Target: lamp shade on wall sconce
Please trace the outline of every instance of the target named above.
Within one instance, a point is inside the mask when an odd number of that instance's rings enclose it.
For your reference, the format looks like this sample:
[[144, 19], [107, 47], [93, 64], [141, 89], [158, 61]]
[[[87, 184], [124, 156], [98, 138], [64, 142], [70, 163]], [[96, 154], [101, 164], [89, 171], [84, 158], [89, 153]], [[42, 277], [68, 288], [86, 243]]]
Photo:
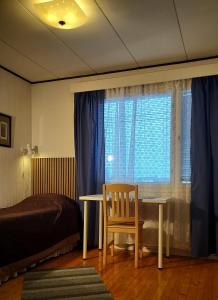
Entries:
[[83, 11], [75, 0], [35, 0], [34, 3], [35, 10], [39, 18], [45, 23], [53, 27], [61, 29], [70, 29], [78, 27], [82, 25], [86, 20], [86, 16]]
[[26, 147], [23, 147], [19, 150], [21, 150], [22, 155], [28, 155], [30, 156], [39, 154], [38, 153], [38, 146], [31, 147], [30, 144], [27, 144]]

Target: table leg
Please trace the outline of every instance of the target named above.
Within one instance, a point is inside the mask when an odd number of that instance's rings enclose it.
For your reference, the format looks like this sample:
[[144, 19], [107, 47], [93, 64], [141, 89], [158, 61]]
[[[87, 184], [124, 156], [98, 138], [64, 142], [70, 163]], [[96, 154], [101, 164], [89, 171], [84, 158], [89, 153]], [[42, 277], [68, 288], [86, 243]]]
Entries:
[[103, 226], [103, 205], [102, 201], [99, 201], [99, 250], [102, 250], [102, 242]]
[[159, 220], [158, 237], [158, 267], [160, 270], [163, 266], [162, 267], [163, 259], [163, 248], [162, 250], [163, 246], [163, 204], [159, 204]]
[[83, 259], [87, 259], [87, 245], [88, 229], [88, 201], [84, 201], [84, 224], [83, 241]]
[[169, 257], [170, 255], [170, 231], [169, 233], [170, 225], [170, 203], [167, 203], [166, 207], [167, 209], [167, 214], [166, 219], [167, 217], [166, 224], [166, 256]]

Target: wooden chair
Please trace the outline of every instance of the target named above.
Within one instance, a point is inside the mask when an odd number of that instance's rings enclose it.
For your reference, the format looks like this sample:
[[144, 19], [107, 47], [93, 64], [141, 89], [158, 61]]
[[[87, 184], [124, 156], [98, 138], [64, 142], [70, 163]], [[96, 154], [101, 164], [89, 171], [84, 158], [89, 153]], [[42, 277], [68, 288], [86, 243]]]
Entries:
[[[135, 267], [138, 268], [139, 248], [139, 241], [141, 234], [143, 222], [139, 222], [138, 201], [138, 185], [120, 184], [104, 184], [103, 187], [103, 200], [104, 222], [104, 236], [103, 259], [103, 265], [105, 266], [107, 262], [107, 249], [108, 245], [107, 240], [108, 233], [112, 233], [113, 241], [109, 244], [112, 244], [112, 256], [114, 251], [114, 233], [130, 233], [135, 235]], [[134, 205], [133, 216], [131, 215], [130, 210], [130, 202]], [[111, 203], [111, 214], [109, 214], [109, 210], [108, 203]], [[133, 200], [130, 199], [130, 194], [131, 192], [131, 199], [133, 195]], [[110, 201], [107, 200], [110, 199]]]

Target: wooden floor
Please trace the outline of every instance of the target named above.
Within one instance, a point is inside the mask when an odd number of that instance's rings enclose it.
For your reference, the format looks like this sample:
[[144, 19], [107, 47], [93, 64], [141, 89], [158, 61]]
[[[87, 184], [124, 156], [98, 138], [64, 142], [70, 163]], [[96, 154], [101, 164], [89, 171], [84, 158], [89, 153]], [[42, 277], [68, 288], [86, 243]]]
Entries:
[[[109, 257], [109, 262], [105, 270], [102, 267], [102, 252], [97, 250], [93, 250], [89, 252], [89, 259], [85, 261], [82, 260], [82, 252], [77, 250], [58, 258], [49, 260], [48, 262], [40, 264], [37, 268], [66, 267], [78, 265], [86, 265], [95, 266], [102, 278], [108, 288], [117, 300], [126, 300], [137, 299], [150, 300], [163, 299], [182, 300], [186, 299], [195, 300], [207, 300], [218, 299], [218, 260], [198, 260], [188, 258], [172, 257], [169, 259], [164, 259], [164, 269], [160, 270], [157, 269], [157, 260], [156, 256], [147, 256], [140, 260], [140, 268], [134, 269], [134, 255], [126, 252], [120, 252], [113, 258]], [[10, 280], [0, 287], [0, 300], [17, 300], [21, 298], [22, 287], [23, 283], [23, 275], [20, 275], [16, 278]]]

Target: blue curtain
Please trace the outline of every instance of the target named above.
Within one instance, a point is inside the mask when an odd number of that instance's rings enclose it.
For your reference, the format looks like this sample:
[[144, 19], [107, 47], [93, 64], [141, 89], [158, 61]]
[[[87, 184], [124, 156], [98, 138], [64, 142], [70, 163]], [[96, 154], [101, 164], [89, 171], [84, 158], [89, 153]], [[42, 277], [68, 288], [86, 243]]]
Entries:
[[207, 256], [210, 254], [218, 254], [218, 76], [212, 76], [208, 77], [196, 78], [192, 80], [192, 109], [191, 132], [191, 158], [192, 168], [191, 191], [191, 248], [193, 256]]
[[[77, 182], [78, 196], [85, 195], [102, 193], [102, 185], [105, 181], [105, 171], [104, 136], [104, 106], [105, 90], [98, 90], [100, 91], [95, 91], [76, 93], [75, 95], [74, 110], [74, 125], [75, 147], [76, 169], [76, 178]], [[88, 229], [88, 247], [95, 247], [98, 242], [98, 203], [90, 201], [88, 213], [89, 218]], [[80, 206], [83, 214], [83, 207], [82, 209], [83, 202], [79, 201]]]

